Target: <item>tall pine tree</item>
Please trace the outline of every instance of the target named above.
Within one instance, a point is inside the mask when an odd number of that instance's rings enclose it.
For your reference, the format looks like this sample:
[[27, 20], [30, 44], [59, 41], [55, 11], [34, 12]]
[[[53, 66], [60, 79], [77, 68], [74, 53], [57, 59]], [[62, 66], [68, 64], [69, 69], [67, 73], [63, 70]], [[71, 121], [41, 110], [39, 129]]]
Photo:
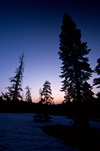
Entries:
[[[60, 45], [58, 55], [59, 53], [59, 59], [63, 60], [62, 61], [62, 65], [61, 70], [62, 70], [61, 75], [60, 77], [63, 78], [61, 91], [65, 91], [66, 93], [66, 102], [67, 100], [74, 101], [87, 101], [87, 99], [91, 99], [93, 94], [94, 93], [90, 90], [92, 89], [90, 85], [87, 81], [91, 77], [92, 71], [88, 62], [88, 58], [84, 56], [86, 56], [90, 51], [90, 49], [88, 49], [87, 44], [86, 42], [82, 42], [81, 39], [81, 33], [80, 29], [78, 29], [77, 30], [76, 25], [69, 15], [65, 13], [64, 16], [63, 20], [63, 24], [61, 27], [60, 41]], [[86, 86], [87, 90], [85, 88]]]
[[11, 85], [12, 86], [8, 87], [8, 94], [11, 100], [19, 100], [23, 97], [21, 96], [22, 86], [23, 75], [24, 69], [24, 53], [22, 53], [22, 54], [19, 58], [19, 66], [16, 70], [15, 72], [15, 76], [10, 78], [10, 81]]

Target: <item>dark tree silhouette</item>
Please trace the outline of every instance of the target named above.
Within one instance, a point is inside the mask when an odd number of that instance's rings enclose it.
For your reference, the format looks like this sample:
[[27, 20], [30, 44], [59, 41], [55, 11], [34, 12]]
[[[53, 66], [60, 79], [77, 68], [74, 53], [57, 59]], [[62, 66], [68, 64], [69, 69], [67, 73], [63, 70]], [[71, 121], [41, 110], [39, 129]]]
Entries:
[[51, 84], [49, 81], [45, 81], [45, 83], [43, 85], [43, 90], [41, 92], [41, 99], [42, 103], [51, 104], [53, 99], [52, 95]]
[[90, 65], [88, 62], [88, 58], [85, 56], [88, 55], [91, 50], [87, 48], [87, 43], [81, 41], [81, 33], [80, 29], [78, 29], [77, 30], [76, 25], [69, 15], [65, 13], [64, 16], [63, 20], [63, 24], [61, 27], [60, 41], [60, 45], [58, 55], [59, 53], [59, 59], [63, 60], [62, 61], [62, 65], [61, 70], [62, 70], [61, 75], [60, 77], [64, 79], [62, 82], [62, 87], [61, 91], [64, 91], [66, 95], [65, 97], [66, 101], [75, 101], [76, 103], [76, 111], [74, 108], [75, 113], [74, 114], [74, 126], [76, 125], [80, 127], [88, 127], [87, 108], [82, 102], [90, 101], [93, 97], [92, 87], [91, 86], [87, 81], [91, 76], [93, 71], [92, 70], [90, 67]]
[[24, 66], [24, 53], [22, 53], [22, 54], [19, 58], [19, 64], [20, 64], [18, 68], [17, 68], [15, 72], [15, 76], [10, 78], [10, 81], [11, 85], [12, 86], [8, 87], [8, 94], [11, 100], [18, 100], [22, 98], [21, 94], [20, 93], [22, 90], [22, 82], [23, 78]]
[[26, 89], [26, 101], [28, 102], [32, 102], [31, 92], [31, 88], [28, 86], [24, 89]]
[[[96, 75], [99, 75], [99, 77], [98, 78], [94, 78], [93, 83], [94, 87], [96, 84], [97, 88], [100, 88], [100, 59], [100, 57], [97, 61], [98, 64], [95, 69], [94, 72], [98, 74]], [[100, 92], [97, 93], [98, 98], [100, 98]]]
[[[76, 28], [76, 24], [74, 23], [69, 15], [65, 13], [64, 16], [63, 20], [63, 24], [61, 27], [60, 41], [60, 51], [58, 52], [59, 56], [59, 60], [60, 58], [62, 61], [62, 68], [61, 66], [62, 71], [61, 74], [63, 75], [59, 76], [64, 79], [62, 82], [62, 87], [61, 91], [65, 91], [66, 93], [65, 99], [69, 101], [69, 100], [74, 101], [85, 101], [92, 98], [93, 92], [90, 90], [92, 89], [90, 85], [88, 84], [87, 80], [91, 77], [92, 71], [88, 62], [88, 58], [84, 56], [90, 53], [90, 49], [87, 49], [87, 43], [81, 41], [81, 30]], [[86, 87], [87, 91], [86, 91], [84, 87]], [[87, 84], [87, 88], [86, 86]], [[90, 97], [87, 97], [88, 96]]]
[[48, 105], [50, 105], [51, 104], [53, 99], [52, 95], [51, 84], [49, 81], [45, 81], [45, 83], [43, 85], [43, 89], [41, 90], [40, 88], [39, 93], [40, 97], [39, 100], [40, 98], [39, 105], [39, 113], [38, 111], [37, 115], [34, 116], [34, 120], [38, 122], [46, 122], [50, 120], [50, 118], [48, 114]]
[[42, 98], [42, 89], [40, 87], [39, 92], [39, 103], [42, 104], [46, 101]]

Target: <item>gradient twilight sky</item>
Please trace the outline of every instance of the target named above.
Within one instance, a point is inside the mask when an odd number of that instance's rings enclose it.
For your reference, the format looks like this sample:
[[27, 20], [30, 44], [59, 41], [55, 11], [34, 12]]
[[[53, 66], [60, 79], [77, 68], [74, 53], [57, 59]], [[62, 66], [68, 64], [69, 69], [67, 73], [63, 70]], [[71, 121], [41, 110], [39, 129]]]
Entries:
[[[58, 55], [59, 47], [59, 35], [61, 32], [61, 28], [64, 12], [68, 13], [72, 17], [73, 21], [77, 24], [77, 28], [81, 30], [82, 37], [82, 41], [87, 43], [88, 48], [92, 48], [90, 53], [88, 56], [90, 65], [93, 70], [97, 64], [97, 59], [100, 58], [100, 2], [96, 0], [91, 0], [93, 1], [87, 0], [0, 0], [0, 71], [0, 92], [7, 92], [6, 86], [10, 86], [9, 78], [15, 76], [14, 72], [19, 65], [19, 60], [18, 56], [25, 52], [25, 69], [23, 83], [22, 82], [23, 90], [28, 85], [30, 86], [32, 95], [33, 102], [37, 102], [39, 98], [39, 89], [42, 88], [45, 81], [48, 80], [51, 84], [52, 91], [55, 103], [61, 103], [63, 99], [64, 93], [60, 92], [61, 84], [61, 79], [59, 76], [61, 71], [60, 66], [61, 68], [61, 62]], [[90, 81], [92, 85], [92, 81], [96, 74], [94, 74]], [[96, 91], [94, 87], [94, 93]]]

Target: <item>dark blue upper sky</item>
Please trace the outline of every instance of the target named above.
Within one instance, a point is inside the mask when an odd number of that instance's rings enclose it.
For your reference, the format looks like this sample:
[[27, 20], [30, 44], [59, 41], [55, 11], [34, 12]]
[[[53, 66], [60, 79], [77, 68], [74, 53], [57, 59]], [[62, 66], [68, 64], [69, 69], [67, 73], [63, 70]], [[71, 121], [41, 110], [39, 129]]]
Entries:
[[[77, 28], [81, 29], [82, 39], [83, 42], [87, 42], [88, 48], [92, 48], [90, 54], [88, 55], [89, 59], [89, 63], [91, 64], [91, 68], [94, 69], [97, 63], [96, 62], [100, 55], [100, 2], [95, 0], [96, 1], [82, 0], [69, 0], [71, 1], [63, 0], [0, 0], [0, 70], [1, 68], [0, 77], [0, 92], [7, 91], [5, 88], [10, 85], [9, 78], [14, 76], [14, 73], [19, 64], [18, 63], [18, 57], [25, 51], [25, 69], [23, 83], [23, 90], [28, 84], [32, 89], [32, 95], [33, 101], [38, 101], [38, 96], [39, 98], [38, 92], [46, 80], [50, 80], [53, 94], [55, 101], [61, 102], [63, 99], [63, 93], [59, 91], [61, 87], [61, 80], [59, 77], [61, 70], [60, 71], [61, 62], [58, 55], [59, 47], [59, 35], [61, 31], [61, 28], [64, 12], [70, 13], [69, 14], [77, 25]], [[92, 77], [90, 81], [92, 85]], [[96, 76], [94, 73], [93, 78]], [[94, 90], [96, 92], [95, 87]]]

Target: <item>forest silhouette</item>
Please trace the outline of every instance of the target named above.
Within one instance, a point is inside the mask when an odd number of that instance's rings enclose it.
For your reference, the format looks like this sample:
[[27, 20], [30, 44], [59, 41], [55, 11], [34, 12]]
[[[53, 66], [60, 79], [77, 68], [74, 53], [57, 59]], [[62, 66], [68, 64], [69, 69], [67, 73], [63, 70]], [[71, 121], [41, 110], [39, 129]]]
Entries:
[[26, 91], [25, 95], [23, 98], [22, 80], [23, 82], [24, 73], [24, 69], [25, 65], [24, 60], [24, 52], [19, 58], [19, 65], [17, 69], [15, 71], [15, 76], [10, 78], [9, 80], [12, 86], [8, 86], [7, 89], [8, 91], [4, 93], [0, 96], [0, 112], [31, 112], [35, 113], [39, 111], [40, 112], [47, 112], [45, 111], [46, 109], [49, 114], [64, 115], [69, 115], [69, 114], [73, 116], [75, 121], [75, 124], [85, 127], [85, 122], [87, 126], [89, 124], [84, 121], [84, 120], [88, 118], [88, 114], [90, 116], [96, 115], [94, 116], [99, 116], [100, 114], [99, 108], [100, 102], [100, 92], [96, 93], [97, 97], [95, 98], [94, 99], [94, 94], [92, 90], [93, 86], [97, 86], [98, 89], [100, 86], [100, 77], [98, 78], [94, 78], [92, 86], [88, 83], [88, 81], [92, 75], [93, 72], [97, 73], [98, 77], [100, 74], [100, 58], [98, 58], [97, 63], [97, 65], [94, 70], [90, 68], [89, 60], [87, 56], [91, 50], [92, 49], [88, 49], [87, 42], [82, 42], [81, 39], [81, 30], [77, 28], [76, 24], [75, 23], [70, 16], [66, 13], [64, 15], [62, 24], [61, 28], [61, 32], [59, 36], [60, 40], [60, 45], [58, 54], [59, 58], [62, 62], [61, 71], [61, 75], [59, 76], [63, 79], [62, 82], [62, 86], [61, 91], [65, 92], [64, 100], [63, 100], [62, 104], [58, 105], [54, 105], [54, 99], [52, 95], [51, 83], [47, 80], [43, 83], [43, 88], [39, 90], [39, 99], [38, 103], [36, 103], [32, 102], [31, 91], [31, 89], [28, 84], [25, 89]]
[[10, 78], [11, 86], [7, 86], [8, 92], [4, 93], [0, 96], [0, 112], [7, 112], [15, 113], [13, 112], [22, 113], [36, 113], [35, 118], [34, 116], [34, 121], [41, 122], [46, 122], [50, 120], [49, 115], [54, 115], [67, 116], [74, 119], [74, 123], [73, 123], [72, 127], [53, 126], [47, 126], [43, 128], [43, 131], [61, 139], [66, 143], [70, 144], [71, 143], [79, 147], [85, 148], [89, 149], [90, 145], [89, 141], [93, 143], [92, 147], [97, 146], [98, 148], [98, 140], [91, 139], [91, 137], [97, 138], [97, 136], [100, 132], [95, 130], [90, 130], [88, 118], [100, 118], [100, 92], [96, 93], [97, 97], [94, 99], [94, 94], [92, 90], [93, 86], [97, 86], [97, 88], [100, 88], [100, 78], [94, 78], [92, 87], [88, 82], [94, 71], [100, 77], [100, 59], [99, 57], [97, 61], [97, 65], [93, 71], [90, 66], [88, 57], [86, 57], [89, 53], [91, 51], [88, 47], [86, 42], [81, 42], [81, 33], [80, 29], [77, 29], [76, 25], [69, 15], [65, 12], [63, 19], [63, 23], [61, 27], [61, 32], [59, 37], [60, 39], [60, 45], [58, 55], [59, 53], [59, 58], [62, 62], [61, 71], [62, 85], [61, 91], [65, 92], [64, 100], [62, 104], [56, 105], [54, 103], [52, 94], [51, 83], [47, 79], [43, 85], [43, 89], [39, 90], [40, 97], [38, 103], [32, 102], [31, 92], [31, 88], [27, 85], [25, 89], [26, 89], [26, 95], [23, 99], [22, 92], [22, 83], [24, 71], [24, 52], [19, 58], [19, 65], [15, 72], [15, 76]]

